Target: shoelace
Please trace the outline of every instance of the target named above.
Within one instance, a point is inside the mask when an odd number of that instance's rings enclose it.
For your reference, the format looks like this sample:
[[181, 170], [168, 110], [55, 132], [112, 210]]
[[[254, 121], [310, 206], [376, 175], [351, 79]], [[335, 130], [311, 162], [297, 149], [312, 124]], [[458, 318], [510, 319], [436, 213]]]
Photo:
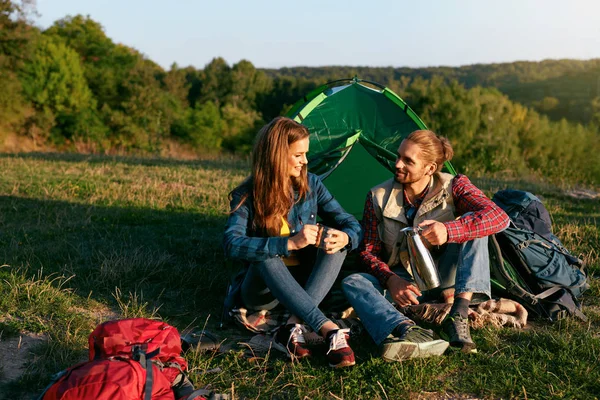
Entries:
[[288, 344], [287, 342], [288, 348], [290, 343], [299, 343], [304, 344], [305, 340], [304, 336], [305, 328], [300, 324], [295, 324], [293, 328], [291, 329], [289, 337]]
[[331, 351], [335, 351], [343, 348], [348, 347], [347, 341], [346, 338], [346, 334], [350, 332], [350, 329], [340, 329], [332, 335], [330, 339], [330, 345], [329, 349], [327, 353], [328, 355]]
[[404, 336], [404, 340], [416, 343], [428, 342], [433, 340], [433, 336], [431, 331], [425, 329], [417, 326], [410, 326]]
[[459, 338], [468, 338], [468, 332], [469, 334], [468, 326], [468, 322], [465, 322], [465, 319], [459, 316], [455, 317], [451, 317], [453, 323], [452, 326], [454, 329], [456, 333]]

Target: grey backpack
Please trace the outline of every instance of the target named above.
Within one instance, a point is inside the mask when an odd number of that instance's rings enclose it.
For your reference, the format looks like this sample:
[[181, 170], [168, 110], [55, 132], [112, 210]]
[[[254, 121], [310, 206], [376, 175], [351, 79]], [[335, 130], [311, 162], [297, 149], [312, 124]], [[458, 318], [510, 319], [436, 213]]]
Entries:
[[578, 298], [589, 286], [582, 261], [571, 254], [552, 233], [549, 213], [538, 198], [530, 193], [516, 190], [504, 190], [495, 194], [492, 200], [505, 210], [511, 219], [511, 224], [507, 229], [490, 237], [489, 244], [490, 248], [492, 285], [493, 289], [497, 294], [509, 297], [523, 304], [533, 316], [552, 321], [559, 320], [568, 316], [576, 316], [585, 321]]

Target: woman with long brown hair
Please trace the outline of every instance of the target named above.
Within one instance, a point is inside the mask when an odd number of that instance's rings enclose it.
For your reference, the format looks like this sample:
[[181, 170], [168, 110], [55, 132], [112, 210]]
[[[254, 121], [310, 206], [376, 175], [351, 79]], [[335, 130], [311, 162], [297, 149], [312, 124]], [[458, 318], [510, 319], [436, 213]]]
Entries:
[[[227, 257], [244, 261], [247, 271], [239, 292], [244, 308], [255, 310], [271, 310], [280, 303], [292, 314], [286, 324], [278, 329], [273, 342], [295, 359], [310, 356], [310, 350], [304, 346], [305, 323], [324, 337], [329, 346], [327, 357], [331, 367], [342, 367], [354, 365], [354, 355], [347, 343], [349, 330], [341, 329], [321, 312], [318, 306], [333, 285], [348, 251], [357, 247], [361, 237], [361, 226], [353, 216], [345, 212], [316, 175], [307, 172], [307, 153], [309, 149], [309, 132], [305, 127], [288, 118], [277, 117], [259, 131], [253, 150], [251, 175], [230, 193], [231, 209], [224, 236], [224, 247]], [[320, 238], [322, 230], [316, 223], [317, 214], [330, 228], [327, 238]], [[325, 243], [316, 252], [316, 257], [307, 257], [318, 243]]]

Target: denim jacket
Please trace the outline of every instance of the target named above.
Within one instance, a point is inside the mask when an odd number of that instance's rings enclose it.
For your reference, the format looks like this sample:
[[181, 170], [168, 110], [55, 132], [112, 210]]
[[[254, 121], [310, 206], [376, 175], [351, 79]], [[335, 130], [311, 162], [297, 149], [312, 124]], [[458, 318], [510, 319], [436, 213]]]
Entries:
[[[288, 215], [288, 221], [291, 236], [300, 231], [304, 224], [316, 224], [318, 215], [326, 225], [345, 232], [350, 239], [349, 248], [354, 251], [362, 239], [362, 228], [354, 216], [344, 211], [341, 206], [328, 191], [318, 176], [308, 173], [309, 190], [305, 198], [294, 204]], [[254, 232], [252, 227], [253, 213], [252, 196], [249, 196], [239, 208], [229, 216], [224, 233], [223, 244], [226, 256], [230, 258], [250, 262], [262, 261], [274, 257], [285, 257], [289, 256], [288, 245], [289, 237], [274, 236], [270, 237], [265, 237]], [[235, 190], [232, 196], [231, 209], [235, 208], [244, 194], [242, 190]]]

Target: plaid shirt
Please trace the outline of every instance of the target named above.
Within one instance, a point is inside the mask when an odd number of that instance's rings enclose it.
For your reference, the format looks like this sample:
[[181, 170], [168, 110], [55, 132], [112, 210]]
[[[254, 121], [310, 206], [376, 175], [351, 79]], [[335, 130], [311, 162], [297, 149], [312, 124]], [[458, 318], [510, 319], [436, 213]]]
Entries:
[[[463, 216], [459, 219], [444, 223], [448, 233], [448, 243], [460, 243], [494, 234], [506, 228], [509, 223], [509, 219], [505, 212], [494, 203], [464, 175], [456, 175], [452, 181], [452, 193], [456, 214]], [[362, 221], [364, 237], [359, 248], [359, 256], [369, 273], [377, 277], [384, 287], [388, 278], [394, 274], [388, 265], [379, 258], [382, 248], [382, 243], [378, 235], [377, 227], [378, 222], [375, 214], [371, 192], [366, 199]]]
[[[288, 221], [291, 236], [302, 229], [303, 224], [317, 224], [317, 215], [321, 217], [325, 225], [341, 230], [349, 236], [349, 249], [356, 249], [362, 237], [362, 228], [354, 216], [344, 211], [340, 204], [334, 198], [316, 175], [308, 173], [309, 192], [306, 197], [299, 202], [295, 202], [288, 215]], [[289, 257], [288, 244], [289, 237], [285, 236], [266, 237], [254, 231], [252, 227], [253, 213], [253, 207], [252, 196], [249, 196], [243, 204], [229, 216], [224, 233], [223, 244], [226, 256], [230, 258], [250, 262], [261, 261], [274, 257]], [[245, 192], [239, 188], [233, 191], [230, 205], [232, 210], [239, 204]]]

